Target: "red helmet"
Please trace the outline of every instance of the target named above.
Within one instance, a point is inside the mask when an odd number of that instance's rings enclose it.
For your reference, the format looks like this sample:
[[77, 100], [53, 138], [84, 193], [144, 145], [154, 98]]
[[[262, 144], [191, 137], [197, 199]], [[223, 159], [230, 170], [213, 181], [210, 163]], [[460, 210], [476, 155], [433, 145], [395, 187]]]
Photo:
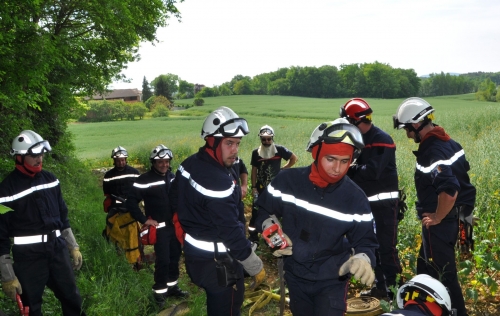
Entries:
[[357, 125], [361, 122], [371, 122], [371, 113], [373, 112], [369, 105], [364, 99], [360, 98], [353, 98], [340, 108], [340, 117], [345, 118], [352, 124]]

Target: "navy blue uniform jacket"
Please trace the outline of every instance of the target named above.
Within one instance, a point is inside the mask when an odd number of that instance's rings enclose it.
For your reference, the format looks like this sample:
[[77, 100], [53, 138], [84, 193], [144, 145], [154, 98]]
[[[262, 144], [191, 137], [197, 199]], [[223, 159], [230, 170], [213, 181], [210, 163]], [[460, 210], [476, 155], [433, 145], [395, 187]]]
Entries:
[[258, 198], [259, 211], [256, 226], [257, 230], [262, 231], [262, 224], [272, 213], [281, 219], [283, 231], [291, 240], [293, 244], [293, 255], [285, 258], [285, 270], [301, 278], [312, 281], [321, 280], [337, 279], [340, 266], [349, 259], [352, 247], [356, 253], [366, 253], [370, 259], [372, 266], [375, 266], [375, 250], [378, 246], [373, 226], [373, 219], [369, 203], [364, 193], [349, 177], [345, 177], [337, 183], [324, 188], [317, 187], [308, 179], [312, 166], [282, 170]]
[[[237, 176], [232, 168], [225, 168], [206, 153], [203, 146], [199, 151], [182, 162], [177, 171], [175, 180], [178, 197], [177, 201], [173, 201], [174, 211], [177, 211], [179, 220], [185, 232], [198, 240], [212, 242], [222, 242], [234, 258], [241, 261], [247, 259], [251, 253], [250, 243], [246, 238], [244, 225], [239, 219], [238, 205], [241, 199], [241, 190], [238, 185]], [[193, 247], [188, 243], [184, 243], [184, 253], [199, 256], [209, 256], [213, 257], [213, 253], [208, 252], [204, 253]]]

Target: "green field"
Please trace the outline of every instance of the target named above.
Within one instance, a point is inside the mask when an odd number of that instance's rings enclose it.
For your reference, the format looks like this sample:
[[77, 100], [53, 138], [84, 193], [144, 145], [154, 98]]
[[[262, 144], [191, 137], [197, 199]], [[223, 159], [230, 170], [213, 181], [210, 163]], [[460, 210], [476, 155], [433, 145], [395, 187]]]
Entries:
[[[129, 150], [131, 163], [148, 165], [148, 156], [151, 149], [160, 142], [172, 149], [175, 157], [173, 164], [174, 171], [182, 160], [196, 151], [204, 143], [199, 136], [205, 116], [219, 106], [227, 106], [249, 121], [251, 133], [241, 141], [240, 155], [248, 166], [252, 150], [259, 145], [258, 131], [261, 126], [267, 124], [274, 127], [276, 134], [275, 141], [296, 153], [299, 158], [298, 166], [309, 165], [313, 161], [304, 148], [313, 129], [323, 121], [332, 120], [338, 117], [339, 107], [348, 99], [318, 99], [272, 96], [232, 96], [228, 97], [205, 98], [205, 106], [171, 112], [170, 117], [132, 121], [123, 121], [100, 123], [73, 123], [68, 127], [74, 136], [77, 156], [93, 168], [111, 166], [110, 151], [119, 144]], [[498, 211], [500, 198], [499, 156], [500, 108], [497, 104], [476, 101], [473, 95], [427, 98], [435, 110], [435, 123], [442, 125], [449, 134], [463, 146], [471, 166], [470, 177], [478, 192], [475, 214], [480, 219], [475, 231], [476, 250], [473, 255], [459, 259], [460, 279], [471, 315], [495, 315], [490, 311], [497, 308], [500, 297], [497, 290], [500, 279], [498, 275], [500, 246], [498, 240], [500, 232]], [[413, 175], [416, 160], [411, 150], [416, 150], [417, 145], [406, 138], [404, 131], [392, 129], [392, 117], [402, 100], [367, 99], [374, 111], [373, 123], [388, 132], [395, 140], [397, 147], [397, 161], [401, 188], [405, 186], [408, 197], [409, 210], [400, 227], [399, 248], [405, 265], [404, 272], [407, 276], [413, 275], [419, 242], [419, 222], [415, 219]], [[203, 304], [203, 298], [193, 298], [199, 304]], [[273, 311], [264, 315], [275, 315]], [[98, 216], [104, 217], [101, 210]]]

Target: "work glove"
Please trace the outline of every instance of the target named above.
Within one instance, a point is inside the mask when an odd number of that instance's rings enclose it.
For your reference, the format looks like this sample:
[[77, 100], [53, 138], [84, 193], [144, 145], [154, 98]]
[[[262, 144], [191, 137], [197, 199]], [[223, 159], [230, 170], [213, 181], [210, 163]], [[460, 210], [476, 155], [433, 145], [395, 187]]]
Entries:
[[73, 260], [73, 269], [78, 271], [81, 267], [83, 262], [83, 258], [81, 253], [79, 249], [79, 247], [73, 234], [71, 228], [68, 228], [62, 231], [62, 235], [65, 240], [71, 256]]
[[0, 269], [1, 277], [2, 289], [6, 295], [14, 301], [16, 300], [16, 293], [22, 294], [22, 288], [14, 272], [12, 264], [12, 260], [8, 254], [0, 256]]
[[283, 249], [279, 249], [271, 253], [276, 257], [280, 257], [284, 255], [288, 256], [292, 255], [292, 242], [288, 236], [284, 233], [283, 234], [287, 243], [287, 247], [286, 247]]
[[242, 265], [244, 269], [249, 275], [253, 277], [253, 280], [248, 289], [253, 290], [262, 283], [265, 277], [265, 272], [262, 260], [256, 255], [253, 250], [250, 255], [247, 259], [240, 261], [238, 260]]
[[72, 266], [74, 270], [79, 270], [81, 267], [83, 262], [83, 258], [81, 252], [80, 252], [78, 247], [71, 250], [70, 251], [71, 256], [73, 260], [73, 266]]
[[375, 276], [371, 266], [370, 258], [364, 253], [360, 253], [353, 256], [340, 267], [339, 272], [340, 276], [350, 273], [363, 284], [368, 285], [372, 285], [375, 279]]

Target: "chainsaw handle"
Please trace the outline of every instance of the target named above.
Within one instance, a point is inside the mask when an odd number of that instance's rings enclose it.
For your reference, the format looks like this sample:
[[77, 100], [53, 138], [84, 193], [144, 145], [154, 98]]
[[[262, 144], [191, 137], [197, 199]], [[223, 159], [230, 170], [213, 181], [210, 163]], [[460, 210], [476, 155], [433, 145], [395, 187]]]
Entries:
[[24, 307], [23, 303], [19, 294], [20, 293], [16, 293], [16, 300], [20, 313], [21, 316], [29, 316], [29, 308], [28, 306]]

